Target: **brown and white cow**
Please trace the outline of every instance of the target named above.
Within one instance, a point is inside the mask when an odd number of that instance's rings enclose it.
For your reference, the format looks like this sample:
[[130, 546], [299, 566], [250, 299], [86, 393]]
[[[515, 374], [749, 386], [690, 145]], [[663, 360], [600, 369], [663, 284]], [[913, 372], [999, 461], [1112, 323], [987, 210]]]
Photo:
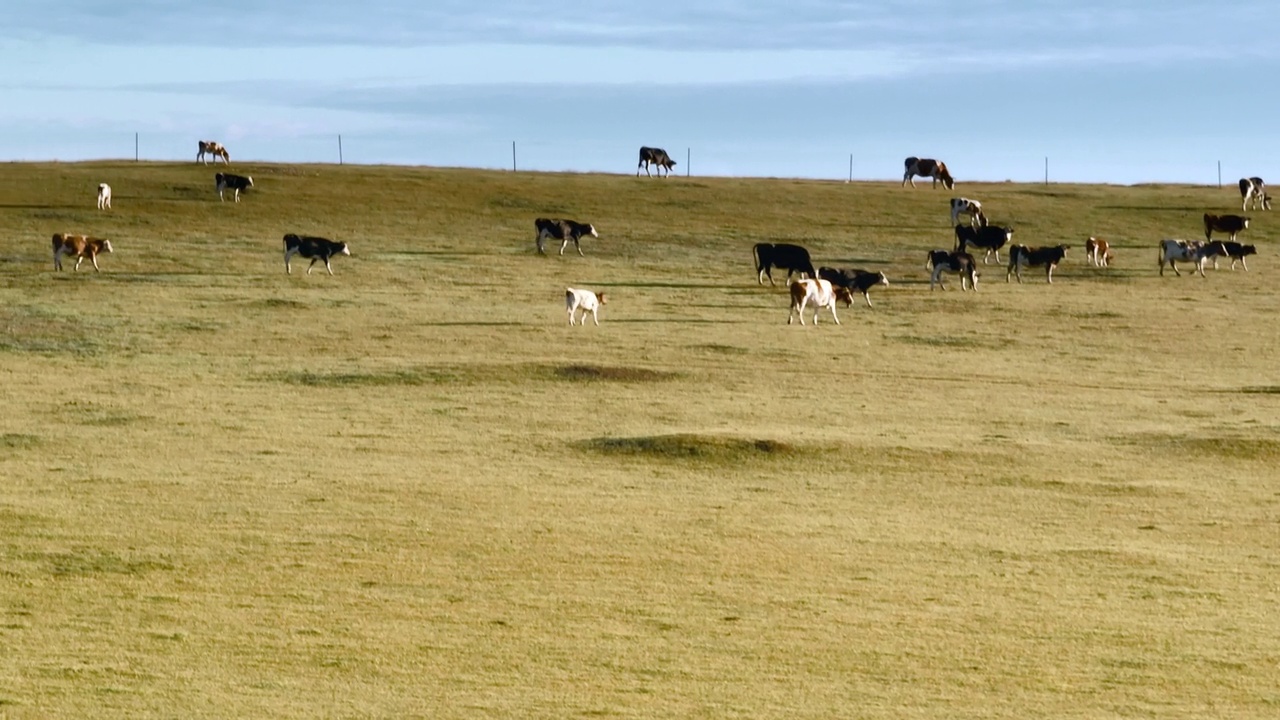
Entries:
[[198, 140], [198, 149], [197, 162], [203, 161], [207, 166], [208, 162], [206, 156], [211, 156], [216, 164], [217, 160], [221, 159], [225, 164], [229, 164], [229, 154], [225, 147], [218, 142]]
[[1212, 232], [1228, 233], [1230, 241], [1236, 241], [1236, 235], [1249, 227], [1249, 217], [1237, 215], [1220, 215], [1205, 213], [1203, 217], [1206, 242], [1212, 241]]
[[1030, 248], [1026, 245], [1014, 244], [1010, 249], [1006, 279], [1008, 283], [1011, 274], [1016, 276], [1019, 282], [1022, 283], [1021, 268], [1045, 266], [1047, 280], [1051, 285], [1053, 271], [1064, 258], [1069, 246], [1064, 244], [1050, 247], [1044, 247]]
[[1090, 236], [1085, 243], [1085, 248], [1086, 258], [1090, 265], [1101, 267], [1107, 267], [1113, 258], [1108, 241], [1104, 239]]
[[77, 261], [73, 269], [77, 271], [83, 259], [87, 256], [91, 261], [96, 272], [100, 270], [96, 259], [99, 253], [109, 253], [113, 251], [109, 240], [74, 234], [55, 233], [52, 237], [52, 250], [55, 271], [62, 271], [62, 255], [77, 257]]
[[954, 181], [945, 164], [941, 161], [925, 158], [918, 158], [913, 156], [905, 159], [904, 163], [905, 169], [903, 180], [903, 185], [910, 181], [912, 187], [915, 188], [914, 176], [932, 177], [932, 186], [936, 188], [938, 181], [942, 182], [945, 188], [950, 190], [954, 188]]
[[814, 306], [813, 324], [818, 325], [818, 314], [821, 308], [829, 309], [836, 324], [840, 324], [836, 311], [836, 300], [844, 300], [849, 304], [853, 303], [850, 289], [832, 284], [829, 280], [808, 278], [793, 281], [790, 286], [791, 304], [787, 323], [791, 325], [795, 315], [799, 314], [800, 324], [804, 325], [804, 310], [810, 303]]

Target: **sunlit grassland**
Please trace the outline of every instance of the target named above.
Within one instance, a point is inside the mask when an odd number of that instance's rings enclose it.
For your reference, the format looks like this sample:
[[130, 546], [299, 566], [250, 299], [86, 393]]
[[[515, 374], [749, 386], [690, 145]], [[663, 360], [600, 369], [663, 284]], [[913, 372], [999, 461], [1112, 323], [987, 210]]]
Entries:
[[[924, 718], [1275, 717], [1280, 710], [1280, 380], [1277, 362], [1276, 215], [1258, 212], [1242, 240], [1260, 246], [1250, 270], [1158, 276], [1158, 239], [1201, 236], [1200, 214], [1238, 208], [1235, 188], [964, 184], [954, 192], [875, 183], [505, 173], [421, 168], [232, 165], [256, 181], [241, 203], [219, 203], [204, 165], [108, 163], [0, 165], [0, 717], [807, 717]], [[952, 245], [945, 200], [953, 194], [976, 198], [1023, 243], [1074, 246], [1051, 287], [1037, 271], [1006, 285], [1003, 267], [984, 266], [978, 293], [929, 291], [925, 251]], [[883, 270], [893, 284], [816, 327], [786, 326], [786, 290], [755, 284], [750, 245], [770, 239], [803, 243], [818, 263]], [[62, 230], [111, 238], [100, 272], [53, 273], [48, 237]], [[535, 255], [532, 220], [559, 215], [596, 223], [582, 256]], [[320, 234], [352, 244], [329, 276], [297, 259], [285, 275], [279, 238], [287, 232]], [[569, 328], [561, 296], [569, 284], [607, 292], [600, 327]], [[1091, 233], [1113, 241], [1115, 267], [1087, 268], [1081, 246]], [[100, 181], [115, 188], [113, 212], [93, 208]]]

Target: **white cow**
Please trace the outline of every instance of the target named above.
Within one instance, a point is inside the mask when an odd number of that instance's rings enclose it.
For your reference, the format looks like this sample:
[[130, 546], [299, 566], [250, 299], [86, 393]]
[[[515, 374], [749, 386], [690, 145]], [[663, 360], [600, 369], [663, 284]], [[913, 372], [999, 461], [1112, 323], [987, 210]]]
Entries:
[[111, 209], [112, 189], [107, 183], [100, 183], [98, 189], [97, 206], [99, 210], [107, 209]]
[[852, 304], [852, 293], [847, 287], [835, 286], [827, 279], [801, 279], [792, 282], [790, 288], [791, 304], [787, 323], [791, 325], [795, 315], [799, 314], [800, 324], [804, 325], [804, 310], [807, 305], [812, 304], [814, 308], [813, 321], [814, 325], [818, 324], [818, 314], [820, 309], [825, 307], [829, 309], [836, 324], [840, 324], [836, 311], [836, 300], [843, 300], [848, 304]]
[[1195, 264], [1197, 271], [1204, 277], [1204, 264], [1207, 257], [1203, 244], [1198, 241], [1188, 241], [1172, 239], [1163, 239], [1160, 244], [1160, 253], [1158, 258], [1160, 267], [1160, 275], [1163, 275], [1166, 262], [1172, 268], [1177, 275], [1181, 275], [1176, 266], [1176, 261], [1185, 261]]
[[585, 327], [585, 318], [588, 311], [592, 315], [595, 325], [599, 325], [597, 313], [600, 305], [607, 304], [605, 293], [596, 293], [591, 290], [567, 288], [565, 296], [567, 311], [570, 325], [576, 325], [577, 310], [582, 309], [581, 324]]

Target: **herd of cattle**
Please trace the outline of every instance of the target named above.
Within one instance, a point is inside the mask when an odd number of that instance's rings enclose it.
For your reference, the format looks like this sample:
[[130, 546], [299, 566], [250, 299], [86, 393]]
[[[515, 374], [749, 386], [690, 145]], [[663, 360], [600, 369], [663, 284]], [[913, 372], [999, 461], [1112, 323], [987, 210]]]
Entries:
[[[1015, 276], [1021, 284], [1023, 268], [1044, 268], [1047, 282], [1052, 284], [1054, 271], [1064, 259], [1069, 246], [1030, 247], [1012, 243], [1014, 228], [989, 224], [980, 201], [960, 196], [949, 200], [950, 220], [955, 232], [955, 248], [930, 250], [926, 261], [931, 291], [936, 287], [946, 290], [944, 275], [959, 275], [962, 290], [977, 289], [978, 263], [970, 248], [983, 251], [983, 264], [1001, 263], [1000, 251], [1008, 246], [1007, 282]], [[871, 308], [870, 289], [890, 283], [884, 273], [855, 268], [815, 267], [807, 248], [789, 243], [759, 243], [753, 246], [758, 285], [767, 277], [773, 286], [772, 269], [786, 269], [791, 301], [788, 324], [798, 315], [803, 326], [805, 308], [812, 306], [815, 325], [820, 308], [828, 308], [837, 324], [836, 303], [843, 300], [848, 308], [859, 293]], [[1249, 227], [1249, 218], [1241, 215], [1204, 213], [1205, 241], [1161, 240], [1159, 247], [1159, 271], [1162, 276], [1166, 265], [1180, 276], [1176, 262], [1190, 263], [1202, 277], [1205, 264], [1211, 261], [1216, 270], [1219, 258], [1230, 258], [1232, 271], [1238, 261], [1247, 270], [1246, 256], [1257, 254], [1256, 246], [1237, 243], [1237, 235]], [[347, 243], [289, 233], [283, 237], [286, 273], [291, 273], [291, 259], [295, 254], [310, 260], [308, 275], [319, 261], [332, 276], [331, 258], [351, 254]], [[544, 254], [547, 239], [561, 241], [560, 256], [571, 241], [582, 256], [581, 237], [600, 237], [593, 224], [564, 219], [538, 218], [534, 221], [536, 253]], [[98, 254], [113, 252], [109, 240], [79, 234], [55, 233], [52, 239], [54, 269], [61, 272], [63, 256], [76, 257], [75, 271], [86, 257], [98, 272]], [[934, 188], [940, 181], [946, 189], [953, 189], [955, 181], [944, 162], [912, 156], [904, 161], [903, 187], [919, 176], [932, 178]], [[606, 296], [584, 289], [566, 288], [566, 309], [573, 326], [580, 311], [584, 326], [588, 311], [598, 326], [598, 311]], [[1271, 209], [1271, 199], [1261, 178], [1253, 177], [1239, 180], [1242, 208]], [[660, 178], [677, 164], [664, 149], [641, 146], [636, 176], [642, 167], [650, 177], [650, 165], [657, 167]], [[240, 193], [253, 187], [253, 178], [219, 171], [215, 176], [215, 189], [222, 201], [226, 190], [234, 190], [234, 201], [239, 203]], [[1090, 236], [1084, 246], [1087, 263], [1108, 268], [1113, 257], [1108, 241]], [[197, 162], [230, 162], [228, 150], [216, 141], [198, 141]], [[106, 182], [98, 185], [97, 209], [111, 210], [112, 189]], [[1230, 239], [1213, 241], [1213, 232], [1227, 235]]]

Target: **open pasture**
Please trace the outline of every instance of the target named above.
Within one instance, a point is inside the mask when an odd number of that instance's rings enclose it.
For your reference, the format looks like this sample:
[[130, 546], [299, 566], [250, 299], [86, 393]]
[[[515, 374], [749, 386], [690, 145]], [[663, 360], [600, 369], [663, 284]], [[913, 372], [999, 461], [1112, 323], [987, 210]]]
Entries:
[[[232, 164], [255, 181], [238, 204], [217, 201], [211, 169], [198, 164], [5, 164], [0, 189], [0, 718], [166, 717], [1275, 718], [1280, 709], [1280, 379], [1276, 356], [1280, 214], [1252, 211], [1250, 269], [1158, 277], [1155, 246], [1162, 237], [1200, 238], [1202, 213], [1239, 210], [1236, 187], [972, 184], [959, 177], [955, 192], [877, 183], [500, 173], [447, 169]], [[929, 292], [925, 252], [952, 246], [947, 199], [977, 197], [992, 222], [1015, 226], [1014, 243], [1073, 246], [1049, 287], [1041, 270], [1006, 285], [1003, 266], [983, 265], [978, 292]], [[751, 244], [781, 240], [808, 246], [816, 264], [883, 270], [892, 283], [816, 327], [786, 326], [787, 288], [756, 285]], [[284, 272], [281, 236], [292, 231], [350, 243], [333, 272]], [[101, 271], [53, 272], [49, 244], [53, 232], [91, 233], [112, 240]], [[533, 218], [572, 217], [600, 230], [577, 253], [535, 255]], [[607, 292], [599, 326], [569, 327], [562, 299], [566, 285]], [[1087, 267], [1082, 244], [1090, 234], [1111, 240], [1113, 267]], [[98, 182], [113, 186], [113, 210], [95, 209]]]

